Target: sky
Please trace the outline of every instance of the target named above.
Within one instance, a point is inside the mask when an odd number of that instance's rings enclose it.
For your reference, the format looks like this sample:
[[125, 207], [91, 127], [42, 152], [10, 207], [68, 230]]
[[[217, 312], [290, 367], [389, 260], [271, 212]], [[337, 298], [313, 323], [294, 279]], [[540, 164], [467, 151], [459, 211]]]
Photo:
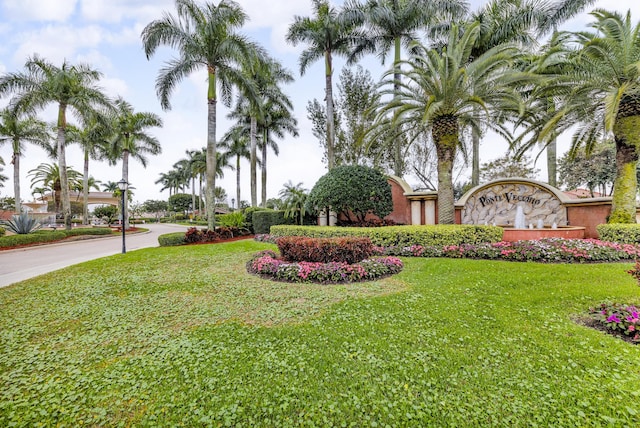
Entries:
[[[154, 183], [163, 172], [168, 172], [175, 162], [186, 157], [185, 151], [205, 148], [207, 135], [206, 114], [206, 75], [204, 70], [193, 74], [178, 85], [171, 98], [172, 110], [162, 111], [155, 90], [155, 79], [164, 62], [174, 54], [170, 48], [162, 48], [149, 60], [145, 57], [140, 36], [142, 29], [150, 22], [161, 17], [164, 11], [175, 14], [174, 0], [0, 0], [0, 73], [21, 71], [28, 57], [37, 54], [59, 66], [65, 60], [71, 63], [87, 63], [104, 74], [99, 84], [110, 97], [122, 96], [138, 111], [157, 113], [162, 118], [164, 126], [150, 131], [162, 144], [162, 155], [150, 157], [146, 168], [133, 159], [129, 165], [129, 181], [134, 188], [134, 201], [143, 202], [149, 199], [168, 199], [168, 190], [160, 192], [161, 186]], [[311, 16], [311, 0], [238, 0], [250, 18], [241, 32], [264, 47], [295, 75], [295, 82], [284, 87], [284, 91], [291, 97], [300, 132], [298, 137], [288, 136], [278, 142], [280, 153], [277, 157], [270, 151], [267, 163], [267, 192], [269, 198], [276, 197], [286, 182], [301, 183], [309, 190], [326, 171], [322, 150], [312, 133], [306, 110], [307, 102], [315, 98], [322, 101], [324, 97], [323, 61], [315, 62], [301, 77], [297, 60], [305, 45], [291, 46], [285, 40], [286, 30], [296, 16]], [[27, 145], [21, 163], [22, 201], [33, 201], [28, 171], [43, 163], [54, 162], [38, 147]], [[640, 2], [636, 0], [598, 0], [589, 11], [597, 7], [622, 12], [631, 11], [633, 19], [640, 20]], [[121, 163], [111, 167], [105, 162], [91, 161], [90, 175], [103, 182], [121, 180]], [[508, 146], [496, 136], [487, 136], [481, 145], [480, 163], [487, 162], [504, 154]], [[11, 148], [6, 144], [0, 147], [0, 155], [5, 161], [3, 174], [10, 178], [0, 189], [0, 197], [13, 196]], [[235, 194], [235, 171], [225, 170], [225, 176], [215, 182], [226, 190], [231, 204]], [[218, 114], [217, 139], [221, 138], [232, 124], [225, 116], [230, 111], [219, 103]], [[67, 164], [82, 172], [82, 152], [76, 145], [67, 148]], [[564, 24], [560, 29], [585, 30], [592, 17], [585, 13]], [[248, 161], [243, 161], [241, 168], [241, 199], [250, 200]], [[375, 58], [366, 58], [363, 64], [377, 81], [385, 69]], [[53, 104], [39, 115], [43, 120], [52, 121], [56, 118]], [[568, 149], [569, 136], [560, 138], [558, 157]], [[343, 62], [337, 59], [334, 74], [334, 90]], [[487, 2], [483, 0], [470, 0], [472, 10]], [[544, 155], [535, 166], [545, 173]], [[417, 188], [418, 181], [409, 176], [404, 179]], [[333, 0], [332, 5], [340, 6], [342, 1]], [[8, 99], [0, 100], [0, 105], [6, 104]]]

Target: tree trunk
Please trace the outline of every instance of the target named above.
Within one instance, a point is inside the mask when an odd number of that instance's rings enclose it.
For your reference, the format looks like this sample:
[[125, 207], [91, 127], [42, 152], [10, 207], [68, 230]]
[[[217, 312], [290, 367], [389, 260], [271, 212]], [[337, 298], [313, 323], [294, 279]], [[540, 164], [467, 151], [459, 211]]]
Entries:
[[61, 189], [62, 207], [62, 211], [66, 230], [71, 230], [71, 209], [67, 170], [65, 149], [66, 127], [66, 105], [61, 103], [60, 102], [58, 113], [57, 148]]
[[264, 133], [262, 151], [261, 180], [261, 187], [262, 207], [266, 209], [267, 203], [267, 146], [268, 136], [266, 130]]
[[215, 180], [217, 156], [216, 137], [216, 106], [217, 108], [215, 69], [209, 66], [208, 89], [208, 104], [207, 121], [208, 125], [206, 157], [206, 188], [205, 192], [207, 219], [207, 225], [209, 230], [215, 230]]
[[[397, 101], [399, 95], [401, 74], [400, 75], [401, 47], [401, 41], [399, 37], [396, 37], [394, 41], [394, 66], [394, 101]], [[404, 136], [402, 135], [396, 135], [394, 138], [393, 157], [394, 167], [394, 174], [398, 177], [403, 177], [404, 161], [402, 158], [402, 144]], [[397, 2], [394, 2], [394, 8], [397, 8]]]
[[557, 140], [555, 137], [548, 145], [546, 149], [547, 159], [548, 180], [548, 184], [554, 187], [557, 187]]
[[251, 207], [257, 207], [257, 139], [257, 118], [252, 115], [250, 125], [250, 176], [251, 184], [250, 182], [251, 192]]
[[14, 149], [13, 160], [12, 158], [14, 177], [13, 176], [14, 184], [15, 211], [17, 214], [21, 214], [21, 201], [20, 192], [21, 194], [20, 185], [20, 160], [21, 154], [19, 148], [19, 142], [14, 142]]
[[89, 152], [86, 148], [84, 151], [83, 188], [83, 216], [82, 225], [88, 225], [88, 196], [89, 190], [88, 186], [89, 176]]
[[609, 219], [609, 223], [636, 223], [636, 202], [637, 184], [636, 167], [638, 162], [640, 151], [640, 116], [626, 116], [628, 117], [617, 118], [613, 129], [616, 145], [616, 175], [613, 192], [612, 209]]
[[327, 153], [328, 169], [331, 170], [335, 165], [335, 154], [334, 150], [335, 146], [335, 135], [334, 112], [334, 108], [332, 90], [332, 57], [330, 51], [325, 51], [325, 85], [326, 97], [325, 95], [327, 118]]
[[236, 194], [237, 206], [239, 209], [240, 205], [240, 200], [241, 194], [240, 183], [241, 179], [240, 168], [240, 155], [236, 155]]
[[192, 182], [191, 184], [192, 190], [192, 213], [195, 217], [196, 204], [195, 193], [195, 177], [193, 174], [191, 178]]
[[474, 187], [479, 185], [480, 163], [479, 158], [480, 136], [478, 132], [474, 128], [471, 135], [472, 139], [472, 170], [471, 185]]
[[[128, 198], [127, 189], [124, 192], [124, 197], [122, 209], [122, 222], [121, 224], [124, 230], [129, 230], [128, 202]], [[129, 151], [125, 149], [123, 152], [122, 175], [122, 179], [128, 184], [128, 167]]]
[[457, 147], [459, 143], [458, 122], [456, 116], [443, 116], [435, 119], [432, 128], [432, 135], [437, 154], [438, 188], [438, 199], [437, 203], [439, 224], [455, 224], [455, 218], [454, 198], [452, 172]]

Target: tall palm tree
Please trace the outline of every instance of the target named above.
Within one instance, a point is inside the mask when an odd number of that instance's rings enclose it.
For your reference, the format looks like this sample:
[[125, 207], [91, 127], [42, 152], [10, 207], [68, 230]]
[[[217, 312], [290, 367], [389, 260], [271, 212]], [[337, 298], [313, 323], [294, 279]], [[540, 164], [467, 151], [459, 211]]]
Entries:
[[172, 196], [172, 194], [178, 193], [183, 190], [186, 185], [186, 180], [183, 173], [175, 168], [165, 173], [161, 173], [159, 179], [155, 181], [155, 184], [162, 184], [160, 191], [166, 190], [165, 189], [169, 190], [169, 196]]
[[221, 141], [221, 144], [225, 151], [225, 152], [228, 157], [235, 157], [236, 185], [236, 200], [240, 202], [241, 194], [240, 182], [241, 176], [241, 159], [251, 160], [252, 156], [249, 147], [249, 139], [245, 127], [240, 124], [236, 124], [225, 134]]
[[[503, 0], [491, 0], [481, 8], [470, 15], [467, 21], [480, 23], [480, 33], [472, 52], [472, 57], [478, 57], [494, 47], [503, 43], [516, 43], [529, 48], [535, 47], [537, 39], [548, 34], [595, 2], [595, 0], [533, 0], [525, 1]], [[479, 185], [479, 156], [481, 133], [475, 130], [472, 134], [472, 185]], [[551, 162], [550, 184], [555, 181], [555, 156], [551, 159], [551, 152], [548, 158]], [[549, 142], [549, 151], [555, 152], [555, 139]]]
[[543, 97], [555, 96], [558, 102], [555, 110], [531, 125], [529, 144], [546, 143], [557, 134], [577, 124], [578, 128], [573, 135], [571, 151], [575, 152], [584, 145], [588, 154], [597, 144], [612, 133], [616, 144], [616, 178], [614, 184], [612, 209], [609, 223], [636, 223], [636, 196], [637, 186], [636, 167], [640, 155], [640, 101], [640, 23], [633, 24], [629, 11], [625, 16], [597, 8], [592, 14], [596, 20], [591, 25], [596, 31], [581, 32], [570, 35], [580, 48], [576, 52], [569, 47], [565, 52], [553, 52], [555, 62], [563, 62], [563, 76], [557, 76], [552, 82], [540, 88], [536, 96]]
[[[156, 137], [149, 134], [149, 128], [162, 127], [162, 120], [158, 115], [148, 112], [135, 112], [132, 106], [122, 98], [118, 98], [115, 102], [116, 113], [111, 124], [113, 135], [110, 151], [111, 155], [110, 161], [113, 165], [118, 158], [122, 158], [122, 179], [128, 183], [129, 169], [129, 158], [131, 157], [137, 160], [146, 168], [147, 162], [146, 154], [157, 155], [161, 153], [161, 146]], [[124, 227], [129, 228], [129, 221], [126, 215], [128, 202], [125, 197], [124, 218]]]
[[420, 130], [422, 134], [430, 133], [438, 157], [438, 222], [442, 224], [454, 223], [454, 204], [452, 170], [456, 152], [460, 145], [460, 133], [463, 128], [479, 129], [482, 125], [491, 127], [505, 136], [509, 132], [502, 123], [493, 121], [491, 114], [498, 110], [517, 111], [521, 109], [522, 102], [515, 84], [519, 82], [525, 83], [526, 74], [513, 72], [512, 64], [521, 52], [513, 45], [500, 45], [475, 58], [471, 58], [472, 49], [480, 32], [479, 24], [475, 23], [460, 31], [456, 25], [452, 26], [446, 46], [442, 49], [428, 49], [417, 44], [412, 46], [413, 52], [409, 60], [400, 62], [407, 69], [402, 71], [402, 79], [399, 92], [392, 89], [396, 79], [387, 80], [394, 70], [388, 72], [385, 84], [392, 87], [386, 94], [395, 95], [394, 101], [381, 109], [380, 115], [384, 120], [387, 112], [393, 111], [395, 123], [402, 126], [411, 125], [414, 130]]
[[261, 188], [262, 206], [266, 208], [267, 198], [267, 156], [268, 148], [271, 148], [276, 156], [279, 154], [279, 147], [272, 137], [284, 138], [285, 134], [290, 134], [297, 138], [298, 134], [297, 121], [292, 114], [293, 106], [287, 96], [283, 96], [276, 98], [270, 98], [265, 105], [265, 114], [261, 126], [262, 130], [261, 149], [262, 158], [261, 161], [261, 169], [262, 173], [261, 180]]
[[72, 65], [65, 60], [60, 68], [38, 56], [35, 55], [28, 59], [25, 65], [26, 72], [16, 72], [6, 74], [0, 78], [0, 97], [13, 92], [14, 96], [11, 102], [17, 110], [25, 111], [31, 113], [44, 108], [50, 104], [57, 104], [58, 109], [57, 128], [57, 155], [62, 185], [61, 190], [63, 214], [66, 229], [71, 229], [71, 210], [65, 153], [67, 122], [67, 115], [68, 111], [79, 117], [84, 117], [93, 113], [97, 106], [109, 108], [110, 102], [97, 83], [101, 76], [99, 72], [84, 64]]
[[[363, 3], [356, 1], [347, 3], [347, 8], [356, 14], [361, 14], [361, 18], [365, 24], [364, 37], [360, 38], [351, 52], [349, 59], [352, 63], [367, 53], [376, 54], [384, 65], [390, 51], [393, 51], [393, 62], [395, 90], [399, 91], [401, 54], [403, 46], [406, 50], [412, 43], [420, 39], [418, 30], [427, 30], [431, 25], [444, 19], [449, 21], [466, 13], [468, 6], [466, 0], [367, 0]], [[393, 165], [395, 175], [401, 177], [404, 171], [404, 161], [402, 153], [403, 139], [402, 135], [395, 135], [393, 146]]]
[[[80, 145], [83, 151], [83, 184], [82, 188], [83, 198], [83, 225], [87, 225], [89, 217], [88, 212], [88, 194], [91, 187], [89, 181], [91, 178], [89, 174], [89, 159], [102, 160], [109, 158], [109, 147], [108, 140], [111, 129], [107, 119], [104, 115], [95, 115], [87, 118], [83, 127], [68, 126], [68, 141]], [[95, 186], [98, 191], [99, 189]]]
[[4, 169], [3, 167], [5, 164], [4, 160], [1, 156], [0, 159], [0, 187], [4, 187], [4, 182], [8, 180], [8, 177], [2, 174], [1, 174]]
[[20, 178], [20, 159], [25, 148], [23, 143], [28, 142], [41, 147], [47, 144], [50, 136], [47, 130], [47, 124], [33, 117], [21, 118], [19, 114], [8, 108], [6, 108], [0, 111], [0, 147], [5, 143], [11, 144], [12, 148], [13, 182], [14, 188], [15, 208], [16, 212], [21, 213]]
[[348, 56], [357, 40], [362, 37], [359, 27], [362, 22], [358, 14], [351, 13], [348, 9], [338, 10], [330, 6], [329, 0], [312, 0], [313, 12], [313, 17], [305, 17], [295, 16], [294, 21], [289, 27], [286, 38], [288, 42], [295, 46], [301, 43], [307, 44], [307, 48], [301, 53], [299, 60], [300, 74], [303, 76], [310, 64], [322, 58], [325, 65], [325, 95], [327, 122], [327, 152], [328, 168], [332, 169], [335, 165], [335, 134], [334, 111], [332, 76], [333, 72], [333, 55], [339, 55]]
[[[62, 175], [58, 164], [52, 163], [53, 164], [42, 163], [37, 167], [29, 171], [28, 175], [32, 177], [31, 182], [31, 187], [40, 187], [51, 190], [56, 214], [60, 213], [61, 195], [63, 192], [63, 186]], [[68, 188], [66, 190], [68, 194], [71, 189], [82, 185], [82, 174], [71, 167], [67, 166], [66, 176], [68, 177], [67, 184]]]
[[241, 65], [245, 59], [254, 56], [255, 46], [235, 31], [242, 26], [248, 17], [238, 4], [230, 0], [221, 0], [217, 6], [211, 3], [200, 5], [193, 0], [176, 0], [177, 17], [166, 13], [163, 18], [151, 22], [142, 30], [142, 40], [147, 58], [151, 57], [161, 45], [167, 45], [178, 50], [179, 57], [170, 61], [160, 71], [156, 85], [156, 90], [163, 109], [170, 109], [169, 97], [178, 83], [190, 74], [201, 68], [206, 68], [208, 77], [207, 112], [208, 122], [206, 164], [207, 168], [206, 181], [207, 220], [209, 229], [215, 229], [215, 200], [214, 196], [216, 167], [216, 117], [219, 85], [222, 102], [228, 106], [231, 101], [231, 92], [233, 87], [250, 88], [251, 84], [241, 72]]

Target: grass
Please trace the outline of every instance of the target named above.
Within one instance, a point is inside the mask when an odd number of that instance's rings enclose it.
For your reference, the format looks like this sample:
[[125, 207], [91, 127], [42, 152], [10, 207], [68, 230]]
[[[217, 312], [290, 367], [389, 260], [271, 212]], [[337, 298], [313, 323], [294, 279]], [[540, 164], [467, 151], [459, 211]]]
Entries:
[[327, 286], [273, 283], [245, 273], [244, 264], [254, 251], [274, 247], [249, 240], [224, 244], [146, 249], [86, 263], [0, 290], [0, 426], [129, 426], [330, 426], [637, 426], [640, 422], [637, 403], [640, 392], [640, 348], [573, 322], [590, 307], [605, 300], [639, 303], [637, 283], [625, 272], [632, 264], [557, 265], [450, 259], [406, 259], [403, 273], [377, 282]]

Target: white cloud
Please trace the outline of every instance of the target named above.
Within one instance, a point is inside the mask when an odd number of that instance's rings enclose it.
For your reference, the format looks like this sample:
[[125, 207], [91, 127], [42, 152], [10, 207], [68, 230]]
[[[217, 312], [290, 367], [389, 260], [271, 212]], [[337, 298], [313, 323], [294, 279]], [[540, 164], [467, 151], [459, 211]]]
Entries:
[[81, 12], [83, 17], [88, 20], [113, 23], [120, 22], [124, 20], [132, 20], [146, 23], [154, 19], [160, 18], [164, 10], [175, 10], [174, 3], [172, 0], [155, 0], [153, 3], [146, 0], [81, 0]]
[[54, 21], [65, 22], [72, 16], [76, 7], [77, 0], [4, 0], [3, 7], [7, 15], [4, 19], [15, 21]]
[[93, 48], [98, 46], [105, 38], [105, 31], [98, 26], [78, 27], [59, 25], [48, 25], [36, 30], [19, 34], [16, 41], [18, 46], [16, 47], [13, 58], [16, 62], [21, 63], [28, 57], [38, 53], [54, 63], [61, 62], [62, 60], [72, 58], [79, 48]]

